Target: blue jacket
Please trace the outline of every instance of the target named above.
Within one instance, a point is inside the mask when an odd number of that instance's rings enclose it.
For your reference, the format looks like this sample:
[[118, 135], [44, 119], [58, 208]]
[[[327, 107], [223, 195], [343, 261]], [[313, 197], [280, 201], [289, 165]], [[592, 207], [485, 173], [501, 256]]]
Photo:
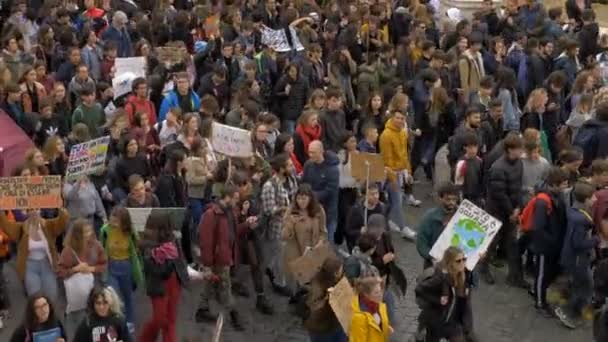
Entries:
[[117, 57], [123, 58], [124, 57], [131, 57], [134, 55], [133, 48], [130, 36], [125, 27], [122, 32], [113, 26], [110, 26], [102, 35], [102, 39], [107, 42], [108, 41], [112, 41], [116, 42], [117, 46]]
[[576, 268], [588, 268], [591, 264], [591, 252], [596, 247], [599, 242], [599, 237], [596, 235], [592, 235], [594, 226], [592, 219], [589, 213], [583, 213], [583, 209], [572, 207], [567, 210], [568, 225], [561, 254], [560, 262], [567, 270], [572, 270]]
[[320, 165], [309, 160], [305, 163], [301, 182], [309, 184], [314, 192], [316, 197], [323, 206], [328, 216], [337, 214], [338, 205], [339, 183], [339, 170], [338, 168], [339, 160], [335, 153], [327, 150], [324, 155], [324, 160]]
[[363, 139], [358, 143], [357, 148], [360, 152], [371, 153], [378, 153], [376, 146], [369, 143], [367, 140]]
[[573, 85], [578, 71], [578, 66], [575, 58], [572, 58], [564, 54], [562, 54], [556, 59], [554, 67], [554, 71], [558, 71], [560, 70], [564, 71], [567, 77], [567, 84], [570, 90]]
[[[170, 109], [175, 107], [179, 107], [179, 102], [176, 90], [173, 90], [167, 94], [164, 98], [161, 104], [158, 117], [158, 122], [164, 121], [166, 118], [166, 116]], [[192, 106], [194, 111], [198, 112], [200, 105], [200, 98], [197, 93], [191, 90], [191, 96]]]

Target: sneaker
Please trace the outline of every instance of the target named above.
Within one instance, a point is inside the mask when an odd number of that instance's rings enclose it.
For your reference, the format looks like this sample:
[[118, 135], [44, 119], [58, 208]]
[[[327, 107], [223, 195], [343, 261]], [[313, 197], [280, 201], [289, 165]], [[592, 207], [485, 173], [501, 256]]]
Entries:
[[245, 327], [241, 318], [238, 312], [234, 310], [230, 311], [230, 317], [231, 323], [233, 327], [236, 331], [244, 331], [245, 329]]
[[406, 204], [407, 204], [414, 207], [420, 207], [421, 203], [422, 203], [421, 201], [416, 199], [412, 194], [411, 194], [406, 197]]
[[394, 232], [401, 233], [401, 229], [397, 224], [392, 221], [389, 220], [389, 230]]
[[577, 327], [576, 323], [569, 317], [561, 307], [557, 307], [554, 312], [557, 317], [561, 322], [562, 324], [568, 328], [572, 329], [576, 329]]
[[408, 226], [404, 226], [401, 230], [400, 232], [403, 238], [409, 240], [415, 241], [417, 236], [417, 233], [409, 227]]
[[211, 312], [211, 310], [207, 307], [199, 307], [195, 313], [195, 320], [197, 323], [210, 322], [215, 322], [217, 319], [217, 314]]
[[265, 315], [273, 315], [274, 313], [274, 309], [272, 305], [268, 300], [263, 294], [259, 294], [257, 297], [256, 304], [256, 309], [261, 313]]
[[542, 306], [535, 305], [536, 310], [538, 314], [545, 318], [554, 318], [556, 317], [556, 313], [554, 308], [553, 308], [547, 304], [546, 304]]

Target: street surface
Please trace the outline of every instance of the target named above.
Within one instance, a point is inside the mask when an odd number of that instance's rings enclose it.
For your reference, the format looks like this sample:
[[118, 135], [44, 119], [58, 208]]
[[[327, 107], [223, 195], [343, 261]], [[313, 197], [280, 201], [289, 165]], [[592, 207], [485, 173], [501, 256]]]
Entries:
[[[482, 284], [473, 293], [473, 308], [476, 331], [481, 342], [542, 342], [546, 341], [559, 342], [592, 342], [590, 321], [586, 326], [573, 331], [562, 326], [558, 320], [545, 319], [535, 313], [531, 297], [523, 290], [510, 288], [504, 285], [505, 273], [500, 269], [497, 273], [497, 284], [493, 286]], [[268, 289], [276, 311], [274, 316], [265, 316], [255, 311], [255, 301], [250, 278], [247, 273], [243, 278], [248, 281], [253, 295], [249, 298], [237, 298], [237, 307], [246, 320], [247, 330], [243, 333], [234, 332], [227, 318], [225, 321], [222, 342], [301, 342], [308, 341], [306, 332], [302, 329], [300, 321], [292, 314], [286, 298], [276, 296]], [[406, 241], [395, 235], [393, 237], [399, 263], [408, 276], [409, 286], [407, 297], [397, 300], [397, 314], [400, 320], [396, 326], [392, 341], [408, 342], [416, 330], [418, 310], [414, 298], [415, 279], [421, 270], [422, 263], [413, 243]], [[194, 322], [193, 317], [198, 301], [201, 284], [193, 283], [189, 289], [183, 291], [178, 316], [178, 327], [179, 341], [197, 342], [210, 341], [215, 324], [198, 324]], [[5, 322], [5, 328], [0, 331], [0, 341], [8, 341], [15, 327], [21, 322], [26, 302], [23, 289], [16, 276], [13, 259], [5, 268], [5, 274], [9, 279], [12, 302], [12, 319]], [[407, 207], [406, 212], [408, 224], [414, 227], [423, 212], [434, 204], [430, 196], [431, 190], [430, 184], [417, 184], [415, 193], [416, 197], [424, 202], [421, 208]], [[139, 329], [151, 312], [151, 304], [141, 289], [137, 292], [136, 325]]]

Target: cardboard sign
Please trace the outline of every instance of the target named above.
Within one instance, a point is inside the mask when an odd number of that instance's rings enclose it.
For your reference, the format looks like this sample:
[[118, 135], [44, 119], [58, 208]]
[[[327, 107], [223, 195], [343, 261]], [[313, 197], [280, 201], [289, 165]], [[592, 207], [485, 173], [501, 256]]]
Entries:
[[66, 180], [71, 181], [76, 179], [80, 176], [98, 173], [104, 169], [110, 140], [110, 136], [105, 136], [73, 146], [70, 152], [66, 174]]
[[295, 280], [301, 285], [308, 284], [321, 269], [323, 264], [327, 258], [334, 254], [333, 250], [329, 243], [323, 243], [306, 252], [300, 257], [290, 262], [288, 266]]
[[174, 230], [181, 231], [182, 226], [186, 211], [186, 208], [126, 208], [129, 212], [131, 220], [134, 231], [138, 232], [142, 232], [145, 228], [149, 217], [153, 211], [162, 211], [167, 213], [170, 217], [171, 224]]
[[60, 176], [34, 176], [32, 177], [6, 177], [0, 178], [0, 209], [6, 210], [17, 209], [31, 209], [58, 208], [62, 206], [62, 200], [61, 196], [62, 184]]
[[351, 174], [354, 179], [361, 181], [365, 181], [367, 177], [367, 165], [369, 165], [369, 182], [381, 182], [385, 180], [384, 162], [380, 154], [365, 153], [362, 152], [358, 153], [350, 153], [351, 163]]
[[251, 139], [251, 135], [249, 131], [213, 122], [212, 131], [212, 138], [211, 140], [214, 151], [232, 157], [249, 157], [253, 156], [253, 148]]
[[472, 271], [479, 260], [481, 255], [486, 252], [490, 244], [502, 226], [502, 222], [490, 215], [482, 209], [476, 206], [468, 200], [464, 200], [450, 220], [440, 236], [433, 246], [429, 254], [436, 260], [442, 260], [445, 250], [451, 246], [459, 247], [464, 253], [467, 259], [466, 264], [467, 269]]
[[342, 326], [344, 331], [348, 334], [353, 314], [352, 305], [352, 301], [355, 295], [354, 291], [346, 277], [343, 277], [336, 285], [329, 294], [329, 303], [336, 316], [336, 317]]

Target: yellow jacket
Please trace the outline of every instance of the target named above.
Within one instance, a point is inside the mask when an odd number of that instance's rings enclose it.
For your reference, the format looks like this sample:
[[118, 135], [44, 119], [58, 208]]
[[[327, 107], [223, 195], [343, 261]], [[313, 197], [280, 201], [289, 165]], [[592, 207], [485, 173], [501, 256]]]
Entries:
[[385, 123], [385, 128], [380, 137], [379, 144], [380, 152], [384, 162], [385, 166], [395, 171], [401, 171], [406, 170], [411, 173], [411, 168], [409, 159], [408, 142], [408, 135], [407, 131], [397, 127], [392, 123], [392, 119], [390, 119]]
[[358, 295], [353, 297], [352, 304], [353, 314], [349, 331], [349, 342], [385, 342], [389, 341], [390, 331], [390, 325], [388, 317], [387, 308], [385, 303], [381, 303], [379, 309], [381, 320], [380, 327], [376, 322], [371, 314], [367, 312], [361, 311]]

